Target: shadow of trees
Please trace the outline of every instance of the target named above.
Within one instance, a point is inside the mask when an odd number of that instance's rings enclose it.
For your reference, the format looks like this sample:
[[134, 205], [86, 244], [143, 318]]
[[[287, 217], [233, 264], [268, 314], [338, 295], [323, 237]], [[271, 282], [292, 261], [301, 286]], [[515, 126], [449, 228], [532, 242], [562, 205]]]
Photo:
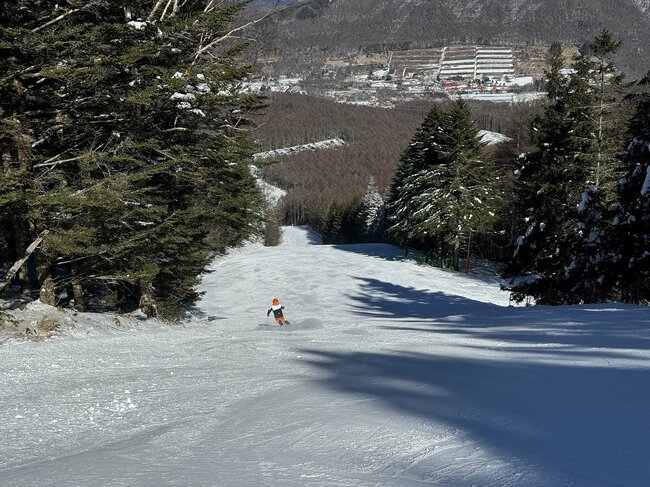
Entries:
[[396, 324], [386, 325], [385, 329], [408, 330], [408, 323], [417, 325], [410, 326], [412, 331], [464, 335], [498, 341], [509, 341], [534, 345], [550, 343], [578, 347], [650, 350], [650, 308], [621, 304], [605, 304], [557, 307], [547, 306], [521, 307], [505, 307], [473, 300], [464, 297], [406, 287], [372, 278], [358, 278], [364, 293], [352, 296], [355, 314], [366, 317], [391, 319]]
[[[405, 287], [373, 279], [361, 279], [363, 292], [353, 297], [357, 315], [392, 322], [381, 327], [400, 334], [411, 333], [416, 341], [425, 333], [439, 334], [441, 347], [436, 340], [422, 340], [418, 346], [402, 350], [397, 335], [394, 350], [378, 353], [359, 352], [345, 353], [311, 349], [303, 350], [306, 363], [326, 374], [318, 381], [322, 386], [349, 394], [377, 399], [384, 406], [401, 414], [451, 426], [488, 449], [501, 460], [519, 459], [552, 483], [524, 482], [520, 485], [644, 485], [650, 476], [650, 464], [646, 461], [650, 430], [646, 405], [650, 404], [650, 309], [626, 305], [602, 305], [522, 308], [502, 307], [457, 296]], [[441, 461], [463, 462], [462, 455], [451, 459], [443, 455]], [[429, 467], [435, 469], [438, 458], [427, 459]]]
[[[307, 243], [313, 245], [322, 245], [322, 239], [320, 234], [307, 225], [297, 225], [294, 227], [304, 230], [305, 234], [305, 238]], [[302, 243], [299, 244], [302, 245]]]
[[453, 426], [503, 459], [516, 458], [531, 466], [545, 478], [568, 475], [572, 485], [643, 485], [650, 476], [650, 465], [647, 461], [647, 443], [650, 438], [650, 423], [647, 419], [647, 406], [650, 396], [648, 369], [595, 367], [554, 363], [537, 363], [409, 353], [334, 353], [310, 350], [309, 364], [328, 373], [321, 381], [323, 386], [346, 393], [379, 399], [383, 405], [403, 414]]
[[333, 247], [340, 250], [383, 259], [390, 261], [396, 261], [403, 260], [404, 251], [398, 247], [389, 244], [373, 243], [364, 243], [362, 244], [356, 244], [334, 245]]

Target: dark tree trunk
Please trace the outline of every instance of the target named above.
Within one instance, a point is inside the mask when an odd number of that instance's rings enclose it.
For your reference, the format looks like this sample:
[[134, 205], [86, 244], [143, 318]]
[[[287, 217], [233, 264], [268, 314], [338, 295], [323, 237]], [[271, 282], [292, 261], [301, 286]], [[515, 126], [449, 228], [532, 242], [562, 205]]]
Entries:
[[18, 272], [18, 278], [20, 283], [21, 293], [24, 296], [31, 298], [32, 294], [32, 287], [28, 267], [28, 262], [25, 262], [20, 268]]
[[[25, 180], [29, 181], [32, 175], [33, 168], [32, 155], [32, 138], [21, 132], [22, 128], [20, 122], [17, 122], [17, 130], [15, 136], [15, 141], [17, 150], [18, 160], [23, 171]], [[22, 228], [17, 232], [19, 236], [16, 240], [17, 245], [16, 250], [16, 256], [22, 255], [23, 251], [31, 240], [28, 228], [32, 228], [27, 222], [15, 220], [15, 229]], [[26, 260], [19, 270], [18, 274], [21, 290], [21, 294], [31, 297], [32, 288], [29, 276], [28, 265], [28, 260]]]
[[461, 270], [460, 269], [459, 263], [460, 259], [460, 243], [458, 239], [454, 242], [453, 253], [453, 269], [457, 271]]
[[139, 305], [140, 310], [148, 316], [153, 318], [157, 317], [158, 313], [157, 307], [155, 299], [155, 289], [151, 283], [148, 283], [141, 286], [140, 294]]
[[[17, 271], [16, 275], [20, 289], [20, 293], [25, 296], [31, 297], [32, 287], [29, 278], [28, 265], [28, 261], [24, 261]], [[16, 235], [14, 242], [15, 247], [14, 252], [17, 257], [17, 261], [21, 257], [27, 245], [26, 230], [20, 227], [21, 223], [16, 221], [14, 229], [15, 229]]]
[[78, 311], [86, 311], [85, 301], [84, 288], [81, 279], [79, 267], [73, 264], [71, 267], [71, 281], [72, 293], [74, 301], [74, 309]]
[[52, 306], [56, 306], [56, 294], [54, 281], [52, 277], [49, 263], [45, 261], [40, 261], [37, 266], [37, 274], [39, 286], [39, 300], [44, 304]]

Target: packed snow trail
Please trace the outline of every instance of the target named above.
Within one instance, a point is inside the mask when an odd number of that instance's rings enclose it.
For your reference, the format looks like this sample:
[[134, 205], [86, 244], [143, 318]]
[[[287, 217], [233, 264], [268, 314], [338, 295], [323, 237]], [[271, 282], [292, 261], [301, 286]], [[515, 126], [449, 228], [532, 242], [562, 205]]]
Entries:
[[[6, 342], [0, 346], [0, 486], [260, 486], [643, 486], [650, 477], [647, 450], [650, 433], [647, 406], [650, 402], [650, 313], [646, 307], [614, 306], [512, 308], [495, 279], [470, 277], [402, 262], [400, 249], [384, 245], [323, 246], [304, 228], [285, 228], [283, 245], [271, 249], [252, 244], [216, 262], [201, 286], [205, 295], [195, 312], [196, 318], [176, 327], [145, 327], [123, 331], [77, 330], [55, 339], [38, 342]], [[285, 327], [263, 326], [272, 297], [279, 297], [292, 324]]]

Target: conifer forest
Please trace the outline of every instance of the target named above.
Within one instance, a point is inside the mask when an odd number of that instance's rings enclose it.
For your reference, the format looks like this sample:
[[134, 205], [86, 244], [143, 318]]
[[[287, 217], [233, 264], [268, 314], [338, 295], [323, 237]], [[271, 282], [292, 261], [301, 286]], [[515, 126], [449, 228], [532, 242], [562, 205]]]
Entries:
[[55, 305], [62, 291], [78, 311], [88, 306], [120, 309], [138, 306], [148, 314], [174, 318], [184, 305], [195, 300], [197, 278], [216, 252], [238, 244], [259, 231], [261, 200], [247, 164], [251, 151], [246, 135], [250, 115], [261, 103], [253, 96], [242, 94], [236, 87], [249, 71], [236, 60], [237, 46], [226, 44], [231, 25], [242, 5], [216, 2], [99, 1], [58, 2], [41, 0], [4, 2], [0, 8], [0, 146], [2, 177], [0, 181], [0, 258], [6, 269], [23, 257], [28, 246], [42, 237], [42, 242], [16, 271], [15, 281], [24, 295], [38, 294], [42, 302]]
[[650, 0], [0, 0], [0, 487], [50, 486], [345, 487], [592, 487], [649, 485], [650, 323]]

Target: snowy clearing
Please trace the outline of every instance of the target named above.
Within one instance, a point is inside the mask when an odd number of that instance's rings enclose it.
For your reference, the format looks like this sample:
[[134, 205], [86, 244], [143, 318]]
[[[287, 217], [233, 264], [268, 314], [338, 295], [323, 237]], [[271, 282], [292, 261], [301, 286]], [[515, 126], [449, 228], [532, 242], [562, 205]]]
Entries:
[[[400, 249], [385, 245], [321, 246], [317, 236], [301, 228], [284, 228], [284, 245], [272, 249], [253, 244], [215, 262], [201, 286], [206, 293], [193, 318], [178, 327], [140, 326], [124, 330], [96, 328], [70, 330], [59, 337], [36, 342], [12, 340], [0, 344], [0, 484], [4, 486], [130, 486], [137, 485], [272, 486], [641, 486], [650, 478], [647, 450], [650, 434], [647, 406], [650, 402], [650, 310], [624, 305], [531, 308], [511, 307], [496, 278], [466, 276], [402, 262]], [[280, 297], [291, 326], [264, 326], [269, 305], [274, 296]]]

